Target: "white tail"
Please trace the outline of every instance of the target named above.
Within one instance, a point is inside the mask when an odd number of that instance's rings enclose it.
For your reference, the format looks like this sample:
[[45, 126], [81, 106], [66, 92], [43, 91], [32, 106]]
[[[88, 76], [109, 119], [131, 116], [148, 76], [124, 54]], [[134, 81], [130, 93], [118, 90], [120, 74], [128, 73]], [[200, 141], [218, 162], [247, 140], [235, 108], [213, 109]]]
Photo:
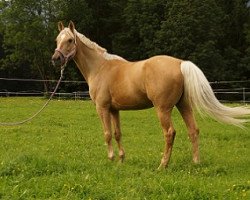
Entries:
[[218, 121], [226, 123], [235, 125], [243, 128], [243, 123], [250, 120], [244, 119], [241, 118], [250, 115], [250, 109], [242, 107], [235, 107], [233, 108], [225, 106], [219, 102], [215, 96], [211, 87], [208, 81], [203, 73], [196, 65], [189, 61], [183, 61], [181, 64], [181, 70], [184, 77], [184, 97], [188, 100], [192, 107], [194, 107], [201, 113], [206, 113]]

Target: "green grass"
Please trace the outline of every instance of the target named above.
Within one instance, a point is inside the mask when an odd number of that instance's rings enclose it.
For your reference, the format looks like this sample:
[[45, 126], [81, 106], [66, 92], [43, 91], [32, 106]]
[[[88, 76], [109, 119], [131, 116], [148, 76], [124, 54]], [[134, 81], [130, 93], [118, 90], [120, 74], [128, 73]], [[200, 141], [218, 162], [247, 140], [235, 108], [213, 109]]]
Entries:
[[[250, 199], [250, 124], [247, 124], [247, 131], [235, 127], [218, 123], [208, 118], [202, 119], [197, 117], [200, 130], [200, 144], [201, 164], [197, 165], [192, 164], [191, 145], [187, 137], [186, 129], [178, 112], [174, 109], [173, 118], [177, 133], [169, 168], [161, 171], [156, 170], [159, 165], [164, 144], [161, 130], [154, 109], [139, 111], [126, 111], [121, 113], [121, 120], [123, 135], [123, 142], [126, 153], [125, 163], [119, 164], [117, 156], [114, 162], [108, 161], [106, 148], [99, 119], [96, 113], [94, 105], [89, 101], [61, 101], [53, 100], [45, 111], [31, 122], [21, 126], [9, 127], [0, 127], [0, 199], [14, 200], [19, 199], [92, 199], [122, 199], [126, 200], [153, 199], [159, 200], [164, 199]], [[0, 98], [0, 122], [17, 121], [28, 117], [42, 106], [45, 100], [38, 98]]]

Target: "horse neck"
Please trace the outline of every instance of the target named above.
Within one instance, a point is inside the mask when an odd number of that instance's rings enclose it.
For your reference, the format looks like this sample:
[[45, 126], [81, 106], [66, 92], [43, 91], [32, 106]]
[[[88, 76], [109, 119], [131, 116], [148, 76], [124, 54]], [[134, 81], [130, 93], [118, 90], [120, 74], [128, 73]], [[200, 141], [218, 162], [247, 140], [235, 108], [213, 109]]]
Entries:
[[95, 76], [100, 68], [105, 62], [106, 61], [105, 59], [100, 53], [93, 49], [89, 48], [84, 44], [77, 38], [77, 52], [75, 56], [74, 60], [77, 66], [87, 82], [88, 84], [89, 82], [89, 80]]

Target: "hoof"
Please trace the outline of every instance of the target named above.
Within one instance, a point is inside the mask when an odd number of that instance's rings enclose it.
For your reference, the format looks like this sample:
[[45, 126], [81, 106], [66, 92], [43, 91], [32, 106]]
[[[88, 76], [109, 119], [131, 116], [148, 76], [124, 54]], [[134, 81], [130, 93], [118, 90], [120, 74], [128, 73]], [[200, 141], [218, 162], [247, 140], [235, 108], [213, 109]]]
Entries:
[[168, 165], [168, 161], [166, 159], [162, 158], [161, 163], [157, 169], [160, 170], [167, 168]]
[[200, 159], [198, 158], [194, 158], [193, 161], [194, 164], [200, 164]]
[[112, 156], [108, 156], [108, 158], [110, 161], [114, 161], [115, 157], [113, 154]]
[[159, 171], [163, 170], [167, 168], [167, 165], [161, 163], [157, 169]]
[[119, 155], [119, 159], [121, 163], [123, 163], [125, 158], [125, 154], [121, 154], [123, 155]]

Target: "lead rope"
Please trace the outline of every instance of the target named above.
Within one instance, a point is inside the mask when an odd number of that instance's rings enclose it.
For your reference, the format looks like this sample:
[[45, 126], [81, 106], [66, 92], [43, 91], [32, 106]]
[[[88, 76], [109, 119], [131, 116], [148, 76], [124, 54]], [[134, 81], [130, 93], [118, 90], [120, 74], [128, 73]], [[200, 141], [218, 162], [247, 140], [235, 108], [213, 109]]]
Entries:
[[10, 122], [8, 123], [6, 122], [7, 123], [3, 122], [5, 123], [0, 122], [0, 126], [14, 126], [21, 125], [30, 121], [43, 111], [45, 108], [49, 103], [55, 94], [63, 78], [63, 74], [66, 64], [66, 62], [61, 68], [61, 75], [54, 90], [51, 94], [49, 98], [43, 106], [43, 107], [30, 117], [24, 120], [16, 122]]

